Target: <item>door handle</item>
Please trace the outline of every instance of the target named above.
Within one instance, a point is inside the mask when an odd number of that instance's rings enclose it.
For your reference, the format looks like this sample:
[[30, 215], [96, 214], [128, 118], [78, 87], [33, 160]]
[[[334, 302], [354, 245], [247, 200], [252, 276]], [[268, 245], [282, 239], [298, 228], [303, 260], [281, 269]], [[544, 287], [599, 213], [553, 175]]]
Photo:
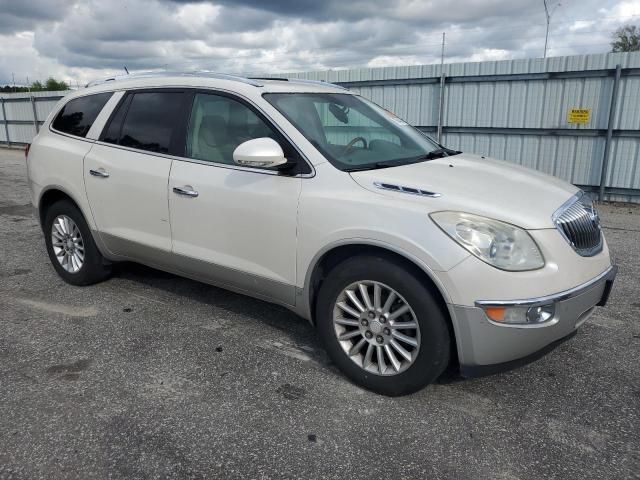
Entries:
[[198, 197], [199, 193], [197, 191], [193, 190], [193, 187], [189, 186], [186, 186], [182, 187], [173, 187], [173, 192], [179, 195], [187, 196], [192, 197]]
[[89, 173], [93, 176], [103, 178], [107, 178], [109, 177], [109, 173], [108, 173], [103, 169], [101, 168], [97, 170], [91, 169], [90, 168]]

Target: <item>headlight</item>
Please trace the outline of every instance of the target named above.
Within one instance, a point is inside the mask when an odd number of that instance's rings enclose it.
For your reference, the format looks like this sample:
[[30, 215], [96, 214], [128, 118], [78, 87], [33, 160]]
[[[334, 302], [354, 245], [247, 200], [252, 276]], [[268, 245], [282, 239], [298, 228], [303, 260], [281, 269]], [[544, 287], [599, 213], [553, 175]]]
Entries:
[[510, 224], [495, 220], [471, 214], [459, 212], [444, 211], [433, 213], [430, 216], [437, 225], [454, 240], [474, 255], [485, 262], [497, 268], [512, 271], [523, 271], [539, 269], [544, 266], [543, 256], [535, 242], [525, 230]]

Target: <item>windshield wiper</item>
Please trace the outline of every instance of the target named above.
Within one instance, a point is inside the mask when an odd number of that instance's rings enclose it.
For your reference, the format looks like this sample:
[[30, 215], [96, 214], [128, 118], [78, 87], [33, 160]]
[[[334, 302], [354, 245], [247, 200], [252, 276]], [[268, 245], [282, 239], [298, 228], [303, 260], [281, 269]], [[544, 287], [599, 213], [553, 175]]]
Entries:
[[443, 147], [429, 152], [421, 156], [383, 161], [357, 166], [345, 168], [344, 171], [350, 172], [386, 168], [407, 165], [444, 157], [461, 154], [463, 152], [445, 148]]
[[429, 152], [420, 158], [427, 160], [439, 158], [461, 154], [463, 152], [441, 147], [443, 148], [436, 149]]
[[416, 163], [413, 161], [408, 161], [405, 159], [400, 160], [393, 160], [377, 162], [363, 165], [345, 168], [344, 171], [350, 172], [377, 169], [393, 167], [397, 166], [406, 165], [410, 163]]

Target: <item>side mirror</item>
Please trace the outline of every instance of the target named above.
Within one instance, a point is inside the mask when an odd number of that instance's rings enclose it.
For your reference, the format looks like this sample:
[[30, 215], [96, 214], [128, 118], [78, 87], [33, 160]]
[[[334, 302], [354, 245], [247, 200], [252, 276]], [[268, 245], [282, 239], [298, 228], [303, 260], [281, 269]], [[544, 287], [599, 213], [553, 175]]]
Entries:
[[235, 163], [243, 166], [265, 168], [280, 166], [286, 164], [287, 160], [281, 147], [275, 140], [266, 137], [249, 140], [239, 145], [233, 152], [233, 159]]

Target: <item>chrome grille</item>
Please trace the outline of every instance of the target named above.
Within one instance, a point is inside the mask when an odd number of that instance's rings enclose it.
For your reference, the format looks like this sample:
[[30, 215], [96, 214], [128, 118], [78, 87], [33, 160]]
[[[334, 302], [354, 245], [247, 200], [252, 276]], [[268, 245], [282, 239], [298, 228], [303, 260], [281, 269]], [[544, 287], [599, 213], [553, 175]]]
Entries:
[[591, 199], [582, 192], [581, 192], [563, 205], [553, 216], [553, 220], [557, 228], [565, 239], [580, 256], [593, 256], [601, 251], [603, 242], [600, 224], [600, 219]]

